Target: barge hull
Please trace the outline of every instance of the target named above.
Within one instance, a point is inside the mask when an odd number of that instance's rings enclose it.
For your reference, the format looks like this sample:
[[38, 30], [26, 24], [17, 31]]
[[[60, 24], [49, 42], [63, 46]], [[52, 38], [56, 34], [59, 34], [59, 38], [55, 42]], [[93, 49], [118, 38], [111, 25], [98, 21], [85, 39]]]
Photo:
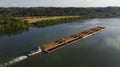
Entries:
[[84, 31], [77, 34], [72, 35], [58, 40], [45, 44], [41, 46], [43, 51], [48, 52], [46, 53], [50, 53], [64, 47], [65, 46], [66, 46], [70, 44], [83, 39], [91, 36], [98, 33], [103, 31], [105, 28], [106, 27], [98, 27], [100, 26], [97, 27]]

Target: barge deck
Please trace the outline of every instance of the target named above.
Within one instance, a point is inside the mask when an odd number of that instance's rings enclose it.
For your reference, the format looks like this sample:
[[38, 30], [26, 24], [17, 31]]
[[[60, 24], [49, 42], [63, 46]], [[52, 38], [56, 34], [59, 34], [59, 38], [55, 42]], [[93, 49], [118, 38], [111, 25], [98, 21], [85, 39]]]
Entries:
[[102, 27], [98, 26], [98, 27], [93, 28], [79, 33], [77, 34], [72, 35], [58, 40], [45, 44], [41, 46], [42, 50], [48, 53], [50, 53], [63, 47], [68, 45], [77, 41], [88, 37], [103, 31], [105, 28], [106, 27]]

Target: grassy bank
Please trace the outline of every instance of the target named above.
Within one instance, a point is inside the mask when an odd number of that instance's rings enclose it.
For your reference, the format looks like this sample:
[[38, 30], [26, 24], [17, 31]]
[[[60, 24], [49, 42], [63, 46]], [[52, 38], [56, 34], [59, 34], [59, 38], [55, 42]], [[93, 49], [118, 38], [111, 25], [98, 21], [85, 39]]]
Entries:
[[19, 17], [16, 19], [22, 19], [28, 21], [29, 24], [33, 26], [42, 27], [52, 25], [64, 23], [73, 21], [81, 18], [79, 17], [81, 16], [55, 16], [51, 17]]
[[31, 26], [39, 27], [43, 27], [57, 24], [65, 23], [74, 21], [81, 18], [79, 17], [81, 16], [60, 16], [46, 17], [18, 17], [16, 18], [9, 16], [4, 15], [6, 16], [3, 15], [3, 17], [1, 14], [0, 19], [0, 34], [2, 34], [6, 33], [10, 34], [18, 32], [19, 33], [27, 29]]
[[79, 18], [81, 16], [57, 16], [47, 17], [43, 16], [45, 17], [17, 17], [17, 19], [21, 19], [29, 21], [27, 22], [30, 23], [35, 23], [39, 21], [43, 21], [54, 20], [67, 18]]

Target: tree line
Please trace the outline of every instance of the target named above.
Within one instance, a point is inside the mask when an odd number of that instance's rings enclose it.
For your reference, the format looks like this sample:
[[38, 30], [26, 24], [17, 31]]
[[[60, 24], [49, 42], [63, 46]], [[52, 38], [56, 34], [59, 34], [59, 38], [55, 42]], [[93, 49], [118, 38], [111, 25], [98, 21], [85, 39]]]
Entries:
[[78, 15], [86, 17], [88, 16], [88, 18], [91, 17], [119, 17], [120, 15], [120, 7], [111, 7], [99, 8], [101, 7], [97, 8], [80, 8], [70, 7], [66, 8], [58, 7], [28, 7], [30, 8], [24, 7], [19, 8], [21, 7], [11, 7], [9, 8], [0, 8], [0, 14], [10, 14], [12, 16], [17, 17], [21, 17], [36, 16], [40, 16], [38, 17], [47, 16], [73, 16], [77, 15], [78, 17]]

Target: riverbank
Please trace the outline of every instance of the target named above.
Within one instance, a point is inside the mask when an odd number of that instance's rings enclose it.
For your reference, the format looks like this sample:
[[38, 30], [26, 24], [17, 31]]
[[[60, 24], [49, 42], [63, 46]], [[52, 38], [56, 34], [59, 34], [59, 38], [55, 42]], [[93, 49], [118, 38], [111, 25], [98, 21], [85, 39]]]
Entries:
[[48, 16], [44, 16], [42, 17], [17, 17], [17, 19], [22, 19], [28, 21], [28, 23], [35, 23], [39, 21], [43, 21], [52, 20], [60, 19], [69, 18], [80, 18], [80, 16], [54, 16], [46, 17]]
[[1, 15], [0, 18], [0, 35], [5, 34], [13, 35], [11, 34], [13, 33], [14, 34], [18, 33], [22, 33], [21, 32], [26, 30], [27, 29], [28, 31], [29, 27], [35, 26], [33, 27], [44, 27], [57, 24], [66, 23], [74, 21], [80, 19], [80, 16], [59, 16], [45, 17], [13, 17], [5, 15]]
[[65, 23], [74, 21], [80, 19], [80, 16], [53, 16], [51, 17], [19, 17], [16, 19], [21, 19], [27, 21], [31, 27], [32, 26], [43, 27], [57, 24]]
[[6, 15], [0, 15], [0, 35], [7, 34], [11, 35], [12, 34], [22, 33], [24, 31], [28, 30], [29, 25], [27, 21], [22, 20], [18, 19], [16, 19], [13, 17]]

